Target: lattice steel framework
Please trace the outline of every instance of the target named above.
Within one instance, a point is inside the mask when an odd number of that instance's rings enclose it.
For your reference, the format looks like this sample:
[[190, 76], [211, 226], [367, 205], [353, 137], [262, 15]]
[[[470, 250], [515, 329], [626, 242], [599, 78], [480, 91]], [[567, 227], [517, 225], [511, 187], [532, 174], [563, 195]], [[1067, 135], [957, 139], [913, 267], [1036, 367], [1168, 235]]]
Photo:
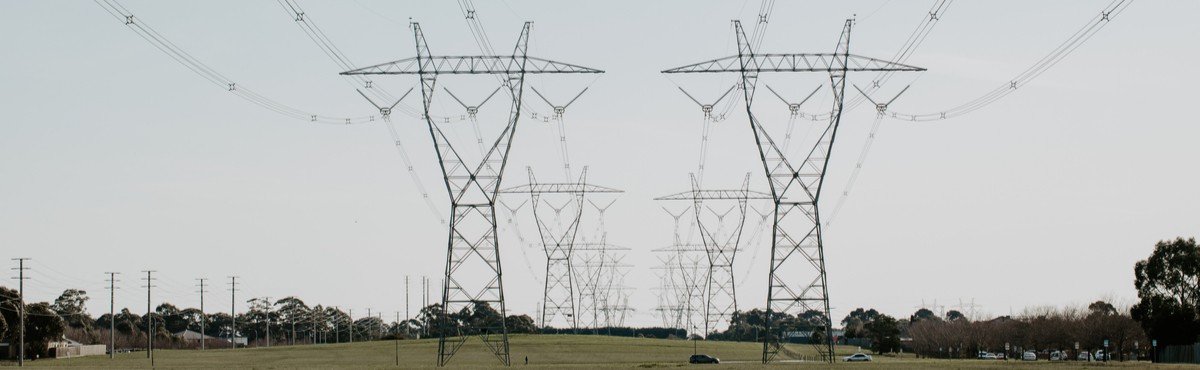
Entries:
[[[740, 73], [748, 118], [775, 204], [771, 260], [768, 283], [767, 306], [767, 334], [764, 338], [762, 362], [768, 363], [781, 351], [783, 333], [775, 333], [773, 327], [782, 317], [816, 311], [824, 315], [820, 343], [815, 344], [817, 351], [828, 361], [833, 362], [834, 356], [828, 294], [818, 204], [829, 158], [841, 119], [846, 75], [853, 71], [924, 71], [922, 68], [849, 54], [850, 33], [854, 21], [847, 19], [834, 53], [830, 54], [756, 54], [739, 21], [733, 21], [739, 50], [737, 55], [666, 70], [662, 73]], [[752, 110], [758, 75], [765, 72], [822, 72], [829, 73], [834, 100], [829, 121], [806, 156], [799, 162], [789, 161], [784, 151], [777, 146]]]
[[[587, 170], [585, 166], [577, 183], [538, 183], [531, 169], [529, 171], [529, 184], [505, 189], [500, 193], [510, 193], [529, 194], [531, 198], [531, 206], [538, 228], [541, 242], [547, 259], [541, 324], [543, 328], [559, 319], [574, 331], [578, 328], [576, 305], [575, 278], [572, 266], [577, 234], [582, 220], [585, 197], [587, 193], [619, 193], [619, 190], [585, 183]], [[547, 222], [546, 216], [542, 214], [543, 196], [547, 194], [557, 194], [569, 196], [571, 200], [559, 207], [547, 205], [554, 210], [553, 222]], [[573, 204], [572, 211], [563, 218], [563, 211]], [[590, 249], [590, 245], [580, 247]]]
[[619, 293], [623, 288], [624, 269], [631, 266], [622, 263], [625, 254], [617, 254], [630, 249], [608, 243], [606, 236], [602, 236], [598, 243], [575, 243], [573, 257], [573, 271], [581, 289], [577, 300], [578, 304], [577, 312], [582, 321], [581, 328], [590, 328], [595, 335], [600, 327], [607, 326], [614, 327], [612, 313], [615, 309], [612, 304], [614, 291]]
[[[683, 200], [693, 202], [693, 210], [708, 262], [708, 270], [705, 277], [704, 337], [729, 324], [733, 314], [737, 311], [736, 284], [734, 273], [734, 263], [741, 239], [746, 213], [748, 201], [752, 199], [771, 199], [771, 194], [748, 190], [750, 176], [748, 172], [741, 190], [701, 190], [694, 176], [692, 178], [692, 190], [657, 198], [654, 200]], [[703, 204], [705, 200], [737, 201], [736, 206], [720, 213]], [[724, 221], [735, 210], [735, 223], [730, 225]], [[705, 209], [712, 217], [705, 217]]]
[[[491, 352], [506, 366], [510, 365], [508, 336], [504, 320], [495, 320], [484, 324], [466, 323], [459, 325], [451, 323], [448, 314], [480, 304], [490, 304], [504, 318], [506, 313], [497, 235], [495, 203], [519, 118], [526, 74], [539, 73], [602, 73], [604, 71], [527, 56], [527, 47], [532, 22], [526, 22], [511, 55], [499, 56], [433, 56], [418, 23], [412, 23], [417, 53], [415, 57], [342, 72], [343, 75], [417, 75], [422, 88], [424, 120], [427, 124], [441, 168], [452, 209], [445, 274], [442, 290], [443, 321], [439, 341], [438, 366], [444, 366], [471, 336], [479, 337]], [[477, 164], [466, 160], [434, 121], [430, 111], [436, 89], [437, 76], [444, 74], [474, 74], [503, 75], [503, 88], [512, 98], [506, 125]]]

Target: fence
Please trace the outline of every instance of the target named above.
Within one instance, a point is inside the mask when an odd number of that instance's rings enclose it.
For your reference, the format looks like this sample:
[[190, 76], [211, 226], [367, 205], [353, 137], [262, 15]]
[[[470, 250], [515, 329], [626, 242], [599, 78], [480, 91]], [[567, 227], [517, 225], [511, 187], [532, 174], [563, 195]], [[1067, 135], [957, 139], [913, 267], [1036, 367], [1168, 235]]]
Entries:
[[1158, 349], [1155, 360], [1156, 362], [1165, 363], [1200, 363], [1200, 343], [1188, 345], [1176, 345], [1164, 346]]
[[50, 347], [51, 356], [55, 358], [66, 358], [86, 356], [104, 355], [107, 354], [107, 346], [102, 344], [100, 345], [71, 345]]

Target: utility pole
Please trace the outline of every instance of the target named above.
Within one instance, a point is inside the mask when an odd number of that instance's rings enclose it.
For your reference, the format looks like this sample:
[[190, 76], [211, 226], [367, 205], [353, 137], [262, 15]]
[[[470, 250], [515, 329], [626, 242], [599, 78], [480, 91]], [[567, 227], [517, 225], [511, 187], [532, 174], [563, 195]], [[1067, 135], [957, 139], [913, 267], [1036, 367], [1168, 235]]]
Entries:
[[271, 346], [271, 341], [270, 328], [272, 323], [270, 313], [271, 308], [270, 303], [270, 297], [264, 297], [262, 298], [266, 306], [266, 313], [265, 313], [267, 321], [266, 326], [266, 345], [269, 349]]
[[238, 276], [229, 276], [230, 280], [231, 304], [231, 323], [232, 321], [230, 336], [230, 341], [232, 348], [236, 349], [237, 345], [236, 340], [237, 336], [236, 321], [236, 302], [237, 280]]
[[405, 318], [407, 319], [411, 318], [409, 311], [410, 304], [409, 303], [410, 296], [409, 287], [409, 277], [407, 274], [405, 277]]
[[155, 335], [154, 321], [152, 315], [153, 312], [151, 308], [151, 290], [153, 286], [152, 281], [153, 281], [152, 274], [155, 270], [143, 270], [146, 274], [146, 278], [142, 278], [146, 281], [147, 297], [147, 316], [146, 314], [148, 332], [147, 345], [148, 343], [147, 352], [147, 358], [151, 360], [153, 366], [154, 362], [153, 353], [153, 340]]
[[352, 309], [348, 309], [348, 313], [347, 315], [349, 322], [349, 343], [353, 343], [354, 335], [354, 331], [355, 327], [354, 322], [352, 316]]
[[206, 339], [205, 330], [205, 323], [204, 304], [205, 282], [206, 278], [196, 278], [199, 282], [200, 306], [200, 336], [201, 350], [205, 350], [205, 343]]
[[[373, 334], [369, 329], [367, 332], [367, 339], [369, 342], [372, 338], [372, 334]], [[369, 319], [368, 320], [373, 317], [371, 313], [372, 308], [367, 308], [368, 313], [369, 314], [365, 317]]]
[[120, 272], [107, 272], [104, 274], [110, 274], [109, 278], [110, 286], [108, 287], [110, 291], [110, 336], [109, 351], [110, 359], [113, 359], [115, 355], [115, 291], [115, 282], [117, 281], [114, 276]]
[[26, 313], [23, 292], [23, 282], [28, 279], [24, 275], [24, 271], [28, 269], [24, 267], [24, 262], [31, 259], [29, 258], [13, 258], [12, 260], [18, 261], [18, 267], [14, 269], [18, 270], [18, 277], [16, 278], [19, 282], [19, 314], [20, 318], [19, 345], [19, 366], [23, 367], [25, 355], [25, 333]]
[[[395, 365], [399, 367], [399, 331], [397, 329], [394, 337], [395, 347]], [[400, 319], [398, 310], [396, 313], [396, 322], [399, 326]], [[407, 276], [406, 278], [406, 284], [407, 282]]]
[[[422, 276], [422, 302], [421, 309], [424, 310], [428, 305], [428, 298], [429, 294], [428, 287], [428, 279], [426, 276]], [[428, 329], [429, 323], [424, 321], [421, 330], [422, 328], [422, 337], [426, 337], [429, 333]]]

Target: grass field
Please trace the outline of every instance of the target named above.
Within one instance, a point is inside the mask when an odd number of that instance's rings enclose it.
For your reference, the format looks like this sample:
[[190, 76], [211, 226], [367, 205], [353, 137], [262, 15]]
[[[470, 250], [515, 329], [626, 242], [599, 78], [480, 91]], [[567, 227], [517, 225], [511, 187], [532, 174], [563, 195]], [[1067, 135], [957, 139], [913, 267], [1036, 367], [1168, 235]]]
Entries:
[[[1111, 368], [1200, 369], [1196, 366], [1182, 365], [1158, 365], [1146, 363], [1068, 363], [968, 360], [935, 360], [878, 356], [870, 363], [848, 363], [780, 362], [764, 365], [760, 363], [761, 345], [754, 343], [703, 342], [594, 336], [556, 335], [519, 335], [509, 337], [513, 368], [631, 369], [658, 368], [769, 369], [799, 368], [888, 369], [1090, 369]], [[385, 369], [392, 368], [419, 369], [436, 368], [437, 339], [411, 341], [310, 345], [286, 347], [209, 350], [161, 350], [155, 352], [155, 368], [164, 369]], [[26, 366], [42, 368], [97, 369], [121, 369], [152, 368], [145, 353], [128, 353], [111, 360], [105, 356], [27, 362]], [[479, 341], [473, 339], [460, 349], [447, 368], [503, 368], [497, 359], [485, 350]], [[688, 365], [685, 360], [693, 353], [693, 345], [697, 346], [699, 352], [719, 357], [723, 363], [717, 365]], [[853, 347], [838, 348], [839, 356], [847, 355], [857, 350]], [[801, 354], [813, 354], [811, 347], [793, 346]], [[398, 346], [400, 366], [395, 366]], [[527, 355], [530, 365], [523, 364]]]

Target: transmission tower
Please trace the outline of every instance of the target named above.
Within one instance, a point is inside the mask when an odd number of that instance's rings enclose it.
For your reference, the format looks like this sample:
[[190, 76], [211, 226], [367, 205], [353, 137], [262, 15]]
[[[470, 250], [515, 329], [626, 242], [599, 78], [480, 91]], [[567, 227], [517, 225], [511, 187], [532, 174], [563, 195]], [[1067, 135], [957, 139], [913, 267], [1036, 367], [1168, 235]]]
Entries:
[[[740, 190], [701, 190], [696, 178], [692, 175], [692, 190], [654, 199], [663, 201], [674, 200], [692, 201], [694, 213], [708, 263], [708, 269], [705, 280], [704, 329], [705, 336], [730, 324], [733, 313], [737, 311], [736, 286], [734, 271], [734, 263], [740, 242], [746, 214], [748, 201], [752, 199], [772, 199], [769, 194], [748, 190], [750, 176], [748, 172]], [[713, 201], [736, 201], [736, 206], [720, 212], [704, 204], [706, 200]], [[725, 220], [732, 214], [732, 225]]]
[[[450, 224], [445, 275], [442, 292], [443, 320], [448, 320], [448, 313], [483, 303], [492, 305], [502, 316], [506, 315], [498, 241], [495, 207], [503, 173], [520, 116], [526, 74], [542, 73], [604, 73], [599, 70], [528, 56], [527, 51], [531, 22], [526, 22], [511, 55], [451, 56], [433, 56], [418, 23], [410, 24], [414, 34], [417, 56], [344, 72], [343, 75], [417, 75], [422, 88], [423, 114], [432, 139], [449, 196], [452, 216]], [[504, 127], [489, 149], [478, 162], [467, 162], [432, 117], [431, 106], [435, 95], [438, 75], [500, 75], [504, 90], [511, 98], [510, 110]], [[470, 336], [478, 336], [503, 365], [510, 365], [507, 329], [502, 319], [492, 324], [459, 326], [456, 333], [440, 332], [438, 365], [444, 367]]]
[[[530, 207], [534, 215], [543, 248], [547, 258], [543, 300], [541, 326], [545, 327], [557, 323], [567, 326], [575, 332], [578, 328], [578, 313], [576, 309], [576, 288], [572, 254], [576, 249], [577, 236], [583, 216], [585, 196], [590, 193], [620, 193], [620, 190], [594, 185], [586, 183], [587, 168], [585, 167], [576, 183], [538, 183], [531, 168], [527, 170], [530, 179], [528, 184], [500, 190], [501, 193], [516, 194], [529, 194], [531, 198]], [[567, 197], [566, 201], [557, 207], [544, 197]], [[545, 208], [550, 208], [553, 212], [553, 217], [547, 217]]]
[[[921, 71], [925, 69], [878, 59], [849, 54], [850, 33], [854, 20], [846, 21], [834, 53], [816, 54], [759, 54], [752, 50], [752, 42], [746, 37], [740, 22], [735, 20], [734, 25], [738, 48], [736, 55], [661, 71], [665, 73], [739, 73], [748, 119], [775, 204], [771, 260], [768, 283], [766, 332], [762, 360], [765, 364], [775, 358], [782, 346], [783, 327], [774, 327], [780, 319], [812, 310], [824, 314], [823, 327], [819, 328], [822, 340], [815, 344], [817, 351], [828, 361], [833, 362], [834, 352], [826, 277], [818, 202], [828, 162], [841, 118], [846, 76], [849, 72], [866, 71]], [[820, 72], [829, 74], [833, 96], [833, 105], [828, 123], [818, 136], [804, 158], [790, 158], [774, 142], [752, 108], [759, 74], [771, 72]]]
[[[665, 295], [659, 299], [666, 305], [660, 304], [659, 310], [672, 316], [664, 318], [665, 325], [674, 328], [683, 328], [693, 335], [698, 329], [698, 322], [703, 318], [696, 315], [705, 306], [704, 287], [700, 282], [706, 280], [707, 270], [701, 266], [705, 249], [703, 244], [692, 244], [690, 238], [692, 233], [688, 232], [686, 239], [682, 227], [682, 221], [693, 210], [694, 205], [683, 209], [676, 213], [663, 206], [664, 211], [672, 217], [674, 222], [673, 244], [669, 247], [653, 250], [666, 256], [657, 257], [662, 264], [658, 269], [666, 271], [662, 276]], [[694, 230], [697, 221], [696, 217], [689, 217], [690, 225]]]

